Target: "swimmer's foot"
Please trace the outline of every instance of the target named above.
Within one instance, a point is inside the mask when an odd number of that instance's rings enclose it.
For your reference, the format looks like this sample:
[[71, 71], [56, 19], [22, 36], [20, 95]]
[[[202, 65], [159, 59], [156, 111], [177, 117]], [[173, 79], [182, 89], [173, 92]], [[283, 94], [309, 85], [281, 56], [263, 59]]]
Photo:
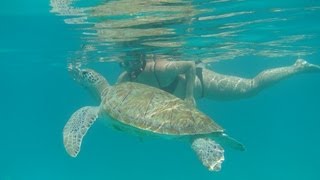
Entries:
[[298, 71], [303, 72], [320, 72], [320, 66], [318, 65], [312, 64], [303, 59], [297, 59], [294, 65], [297, 69]]

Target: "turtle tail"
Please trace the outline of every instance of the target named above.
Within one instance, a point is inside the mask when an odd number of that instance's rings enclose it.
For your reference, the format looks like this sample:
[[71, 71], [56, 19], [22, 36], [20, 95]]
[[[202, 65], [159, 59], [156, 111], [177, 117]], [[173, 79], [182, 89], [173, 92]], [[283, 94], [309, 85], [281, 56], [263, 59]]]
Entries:
[[241, 143], [235, 139], [231, 137], [224, 133], [223, 133], [218, 136], [213, 137], [217, 142], [223, 146], [227, 146], [232, 148], [236, 150], [243, 151], [245, 151], [245, 146]]
[[80, 151], [82, 140], [88, 130], [98, 117], [99, 107], [86, 106], [81, 108], [74, 113], [72, 115], [66, 124], [63, 130], [63, 140], [65, 148], [68, 154], [73, 157], [76, 157]]

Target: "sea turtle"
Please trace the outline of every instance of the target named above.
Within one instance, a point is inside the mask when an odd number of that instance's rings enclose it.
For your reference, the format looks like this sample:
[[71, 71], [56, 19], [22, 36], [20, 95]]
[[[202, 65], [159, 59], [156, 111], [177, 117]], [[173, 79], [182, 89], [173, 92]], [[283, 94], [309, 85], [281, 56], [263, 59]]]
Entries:
[[183, 139], [188, 140], [201, 161], [210, 171], [219, 171], [224, 158], [224, 149], [217, 143], [223, 143], [239, 150], [244, 150], [244, 146], [240, 143], [226, 135], [223, 129], [210, 118], [189, 104], [165, 91], [147, 85], [130, 82], [122, 83], [110, 86], [105, 78], [101, 75], [93, 70], [70, 67], [69, 70], [77, 81], [87, 88], [101, 101], [100, 105], [95, 107], [91, 106], [83, 107], [73, 113], [63, 129], [63, 140], [66, 151], [70, 156], [75, 157], [78, 155], [83, 138], [88, 130], [98, 117], [106, 120], [108, 125], [118, 130], [124, 131], [140, 135], [151, 135], [165, 137], [175, 139]]

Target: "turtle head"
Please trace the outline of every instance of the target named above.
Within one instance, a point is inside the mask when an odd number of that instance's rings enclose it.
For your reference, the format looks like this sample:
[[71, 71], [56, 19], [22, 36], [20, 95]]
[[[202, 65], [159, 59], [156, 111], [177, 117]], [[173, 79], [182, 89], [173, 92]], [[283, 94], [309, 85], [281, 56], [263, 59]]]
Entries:
[[69, 66], [68, 69], [69, 73], [72, 75], [73, 79], [79, 83], [83, 86], [88, 89], [96, 96], [100, 99], [102, 93], [109, 85], [107, 81], [102, 75], [95, 71], [91, 69], [81, 69], [78, 67]]

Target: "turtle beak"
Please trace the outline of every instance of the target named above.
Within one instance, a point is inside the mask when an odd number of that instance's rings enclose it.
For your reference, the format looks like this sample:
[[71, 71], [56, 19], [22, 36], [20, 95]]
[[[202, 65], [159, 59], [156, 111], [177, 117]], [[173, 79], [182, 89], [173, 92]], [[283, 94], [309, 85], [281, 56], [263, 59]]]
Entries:
[[75, 66], [71, 64], [69, 64], [68, 69], [67, 67], [69, 73], [71, 74], [72, 78], [78, 82], [80, 81], [81, 77], [81, 70], [80, 68]]

